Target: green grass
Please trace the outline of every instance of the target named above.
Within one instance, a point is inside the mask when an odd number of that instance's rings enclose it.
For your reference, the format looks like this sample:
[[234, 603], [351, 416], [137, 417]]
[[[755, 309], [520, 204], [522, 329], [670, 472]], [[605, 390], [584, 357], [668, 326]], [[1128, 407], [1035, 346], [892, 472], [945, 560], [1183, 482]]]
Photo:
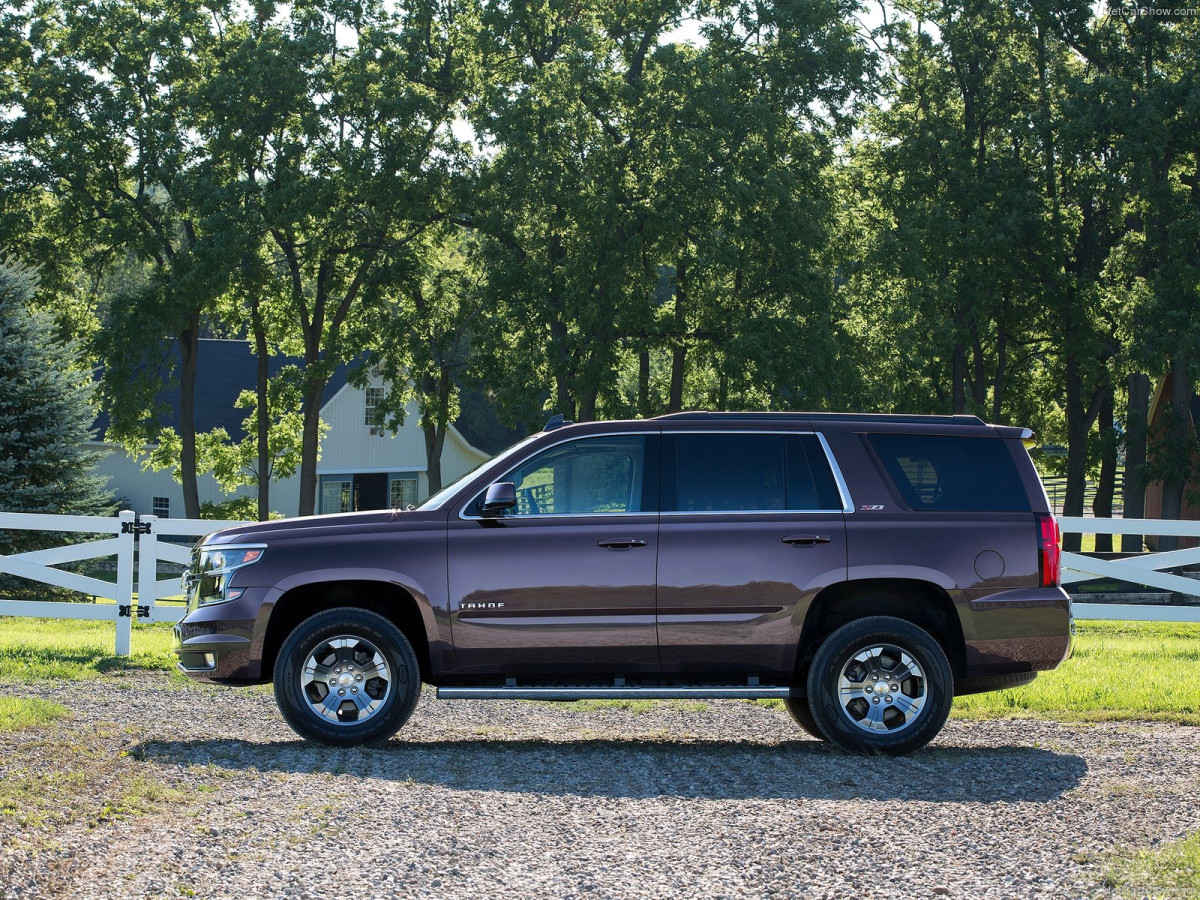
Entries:
[[1089, 621], [1079, 622], [1073, 657], [1053, 672], [1042, 673], [1033, 684], [1012, 690], [963, 697], [955, 700], [954, 715], [959, 718], [990, 718], [1010, 716], [1031, 716], [1067, 721], [1154, 720], [1200, 726], [1200, 624], [1180, 623]]
[[45, 724], [70, 715], [70, 710], [59, 704], [35, 698], [14, 698], [0, 696], [0, 733], [16, 731]]
[[52, 679], [83, 680], [131, 669], [174, 671], [170, 625], [134, 625], [131, 644], [132, 654], [128, 659], [115, 657], [115, 624], [110, 622], [6, 617], [0, 619], [0, 680], [33, 681]]
[[1124, 896], [1135, 898], [1150, 896], [1167, 900], [1183, 900], [1200, 897], [1200, 833], [1194, 833], [1184, 840], [1151, 850], [1136, 851], [1111, 862], [1106, 869], [1104, 881], [1107, 886], [1118, 889]]

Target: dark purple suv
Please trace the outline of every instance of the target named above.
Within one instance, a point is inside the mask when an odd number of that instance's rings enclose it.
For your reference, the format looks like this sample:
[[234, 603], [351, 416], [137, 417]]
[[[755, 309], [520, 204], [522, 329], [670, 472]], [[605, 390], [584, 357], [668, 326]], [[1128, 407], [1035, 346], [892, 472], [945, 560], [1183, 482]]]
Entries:
[[1023, 685], [1070, 654], [1072, 624], [1069, 599], [1058, 585], [1059, 534], [1025, 445], [1029, 430], [986, 424], [974, 417], [814, 414], [684, 413], [635, 422], [552, 423], [412, 509], [267, 522], [214, 532], [196, 549], [187, 575], [188, 613], [176, 628], [178, 663], [190, 675], [219, 682], [273, 681], [279, 707], [297, 733], [319, 742], [344, 746], [386, 740], [409, 718], [424, 681], [446, 698], [779, 698], [802, 729], [848, 750], [903, 753], [928, 743], [944, 725], [954, 695]]

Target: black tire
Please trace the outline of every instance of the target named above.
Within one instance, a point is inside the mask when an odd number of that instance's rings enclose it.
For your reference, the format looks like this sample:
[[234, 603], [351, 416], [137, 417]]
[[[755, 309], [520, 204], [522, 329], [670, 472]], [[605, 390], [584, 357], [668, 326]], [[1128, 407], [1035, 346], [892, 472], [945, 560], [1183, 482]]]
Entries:
[[826, 739], [818, 727], [813, 717], [806, 697], [793, 697], [782, 700], [784, 707], [794, 723], [810, 736], [822, 741]]
[[352, 746], [386, 741], [409, 719], [418, 701], [421, 683], [418, 663], [410, 642], [394, 624], [379, 614], [358, 608], [340, 608], [323, 611], [301, 622], [284, 641], [274, 665], [274, 689], [277, 703], [286, 721], [299, 735], [314, 742], [332, 746]]
[[810, 668], [807, 685], [809, 706], [815, 723], [829, 741], [847, 752], [901, 755], [922, 747], [939, 733], [948, 716], [953, 696], [953, 676], [946, 654], [936, 640], [920, 627], [898, 617], [874, 616], [856, 620], [837, 629], [819, 646]]

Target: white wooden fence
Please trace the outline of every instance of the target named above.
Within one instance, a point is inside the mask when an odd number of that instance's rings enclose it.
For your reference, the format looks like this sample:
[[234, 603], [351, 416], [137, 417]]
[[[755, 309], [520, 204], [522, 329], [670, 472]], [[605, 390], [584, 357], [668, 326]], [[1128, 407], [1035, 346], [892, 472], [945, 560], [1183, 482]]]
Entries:
[[[1200, 563], [1200, 547], [1181, 550], [1147, 553], [1120, 559], [1106, 560], [1071, 552], [1062, 554], [1062, 583], [1066, 585], [1102, 577], [1153, 587], [1193, 596], [1200, 596], [1200, 580], [1172, 573], [1167, 570]], [[1064, 533], [1123, 535], [1128, 534], [1200, 537], [1200, 522], [1163, 520], [1077, 517], [1060, 517], [1057, 522]], [[1200, 607], [1175, 605], [1086, 603], [1078, 601], [1072, 604], [1075, 618], [1084, 618], [1200, 622]]]
[[[112, 603], [26, 601], [0, 600], [0, 615], [116, 621], [115, 653], [119, 656], [129, 656], [132, 620], [136, 617], [153, 622], [175, 622], [183, 616], [180, 606], [160, 606], [156, 601], [180, 595], [179, 578], [158, 579], [158, 565], [161, 560], [184, 565], [189, 562], [191, 545], [158, 540], [160, 536], [198, 537], [218, 529], [243, 523], [229, 521], [165, 519], [123, 511], [116, 518], [8, 513], [0, 513], [0, 529], [107, 535], [100, 539], [0, 557], [0, 572], [63, 588]], [[1117, 560], [1102, 560], [1076, 553], [1062, 554], [1062, 580], [1065, 585], [1103, 576], [1200, 597], [1200, 581], [1164, 570], [1200, 563], [1200, 548], [1144, 554]], [[1158, 520], [1063, 517], [1058, 520], [1063, 532], [1076, 533], [1173, 535], [1200, 537], [1200, 522]], [[1077, 618], [1200, 622], [1200, 607], [1075, 602], [1072, 607]], [[109, 581], [56, 568], [61, 564], [114, 557], [116, 561], [116, 581]]]
[[[19, 616], [116, 621], [115, 654], [129, 656], [132, 624], [134, 617], [159, 622], [176, 622], [183, 616], [183, 607], [160, 607], [156, 600], [180, 595], [180, 578], [158, 580], [157, 571], [159, 560], [188, 564], [191, 546], [158, 541], [158, 535], [198, 537], [217, 529], [242, 523], [228, 521], [164, 519], [122, 511], [116, 518], [40, 514], [0, 513], [0, 529], [60, 533], [107, 535], [112, 537], [10, 555], [0, 555], [0, 572], [81, 593], [93, 599], [108, 600], [112, 603], [0, 600], [0, 616]], [[55, 568], [61, 564], [116, 558], [116, 582]], [[135, 554], [137, 578], [135, 589]]]

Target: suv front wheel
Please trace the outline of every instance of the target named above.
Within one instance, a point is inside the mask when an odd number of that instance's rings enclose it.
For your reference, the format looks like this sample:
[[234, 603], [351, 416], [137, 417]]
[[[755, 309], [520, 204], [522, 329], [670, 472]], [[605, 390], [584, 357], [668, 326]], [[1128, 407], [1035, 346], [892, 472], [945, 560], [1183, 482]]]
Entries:
[[274, 666], [274, 690], [280, 710], [290, 726], [303, 737], [325, 745], [350, 746], [386, 741], [406, 722], [415, 708], [420, 692], [419, 664], [409, 641], [395, 625], [381, 615], [359, 608], [338, 608], [321, 612], [301, 622], [284, 641]]
[[933, 637], [913, 623], [891, 616], [874, 616], [852, 621], [833, 632], [817, 649], [809, 673], [806, 692], [815, 724], [830, 742], [849, 752], [877, 752], [889, 755], [905, 754], [926, 744], [939, 733], [948, 716], [953, 696], [953, 676], [945, 652]]

